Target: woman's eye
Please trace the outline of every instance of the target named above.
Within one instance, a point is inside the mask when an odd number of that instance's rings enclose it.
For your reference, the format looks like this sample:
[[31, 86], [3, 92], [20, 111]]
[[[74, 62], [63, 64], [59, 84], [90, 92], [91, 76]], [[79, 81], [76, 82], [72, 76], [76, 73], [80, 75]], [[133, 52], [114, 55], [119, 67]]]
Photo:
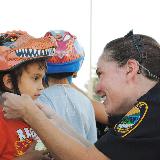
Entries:
[[99, 72], [97, 72], [98, 79], [100, 77], [101, 73]]
[[99, 78], [101, 74], [101, 73], [97, 68], [96, 73], [98, 77]]

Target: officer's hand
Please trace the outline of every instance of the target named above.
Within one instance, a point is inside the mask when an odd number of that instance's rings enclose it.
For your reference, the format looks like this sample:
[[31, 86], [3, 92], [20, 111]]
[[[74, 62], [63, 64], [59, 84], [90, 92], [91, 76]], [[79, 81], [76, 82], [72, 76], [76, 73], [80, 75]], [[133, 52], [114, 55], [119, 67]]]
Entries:
[[30, 96], [26, 95], [18, 95], [11, 93], [5, 92], [7, 93], [2, 94], [2, 98], [4, 99], [3, 105], [3, 109], [5, 117], [11, 118], [14, 117], [14, 119], [17, 114], [18, 116], [18, 118], [24, 118], [24, 117], [27, 112], [27, 110], [32, 110], [32, 107], [36, 107], [35, 106], [34, 102]]

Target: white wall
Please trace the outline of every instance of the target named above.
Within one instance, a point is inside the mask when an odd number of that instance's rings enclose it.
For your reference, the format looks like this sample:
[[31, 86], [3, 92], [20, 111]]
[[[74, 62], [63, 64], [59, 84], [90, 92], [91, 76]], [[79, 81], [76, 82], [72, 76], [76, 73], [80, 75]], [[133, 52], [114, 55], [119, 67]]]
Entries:
[[159, 18], [160, 14], [159, 4], [159, 0], [93, 0], [93, 33], [92, 38], [93, 36], [92, 53], [93, 57], [97, 58], [93, 58], [93, 63], [95, 66], [97, 59], [98, 55], [100, 55], [101, 54], [104, 47], [109, 41], [114, 39], [120, 37], [124, 36], [129, 30], [133, 29], [134, 33], [146, 34], [147, 35], [151, 36], [160, 42], [160, 22]]
[[81, 69], [75, 82], [79, 87], [83, 87], [87, 80], [89, 80], [89, 55], [90, 47], [89, 49], [90, 43], [90, 25], [89, 27], [90, 21], [90, 0], [2, 0], [0, 6], [1, 6], [0, 11], [0, 32], [5, 32], [9, 30], [25, 30], [34, 36], [42, 36], [49, 30], [56, 30], [61, 29], [66, 30], [77, 36], [77, 38], [80, 43], [84, 48], [86, 56], [84, 63]]

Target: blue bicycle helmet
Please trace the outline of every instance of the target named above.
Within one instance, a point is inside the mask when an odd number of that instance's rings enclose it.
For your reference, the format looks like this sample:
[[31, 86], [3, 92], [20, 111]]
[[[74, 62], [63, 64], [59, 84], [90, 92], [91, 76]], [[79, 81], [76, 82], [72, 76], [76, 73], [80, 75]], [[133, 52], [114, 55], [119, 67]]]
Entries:
[[45, 37], [49, 36], [53, 36], [56, 40], [57, 44], [57, 47], [55, 51], [55, 54], [48, 60], [47, 65], [48, 69], [47, 70], [47, 74], [57, 73], [72, 72], [77, 72], [80, 68], [83, 62], [84, 56], [84, 51], [83, 49], [78, 42], [76, 37], [70, 34], [69, 32], [61, 30], [56, 30], [54, 31], [50, 31], [45, 34]]

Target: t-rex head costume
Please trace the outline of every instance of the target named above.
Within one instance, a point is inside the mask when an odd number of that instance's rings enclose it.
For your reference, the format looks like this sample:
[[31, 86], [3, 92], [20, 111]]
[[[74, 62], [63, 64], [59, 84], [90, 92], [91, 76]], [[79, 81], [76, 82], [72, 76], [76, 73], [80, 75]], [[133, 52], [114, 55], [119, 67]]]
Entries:
[[20, 31], [13, 31], [11, 32], [1, 33], [0, 36], [0, 71], [7, 71], [16, 67], [20, 64], [24, 62], [39, 58], [46, 58], [52, 56], [54, 54], [56, 46], [56, 42], [54, 38], [55, 37], [49, 37], [35, 38], [31, 36], [26, 32]]

